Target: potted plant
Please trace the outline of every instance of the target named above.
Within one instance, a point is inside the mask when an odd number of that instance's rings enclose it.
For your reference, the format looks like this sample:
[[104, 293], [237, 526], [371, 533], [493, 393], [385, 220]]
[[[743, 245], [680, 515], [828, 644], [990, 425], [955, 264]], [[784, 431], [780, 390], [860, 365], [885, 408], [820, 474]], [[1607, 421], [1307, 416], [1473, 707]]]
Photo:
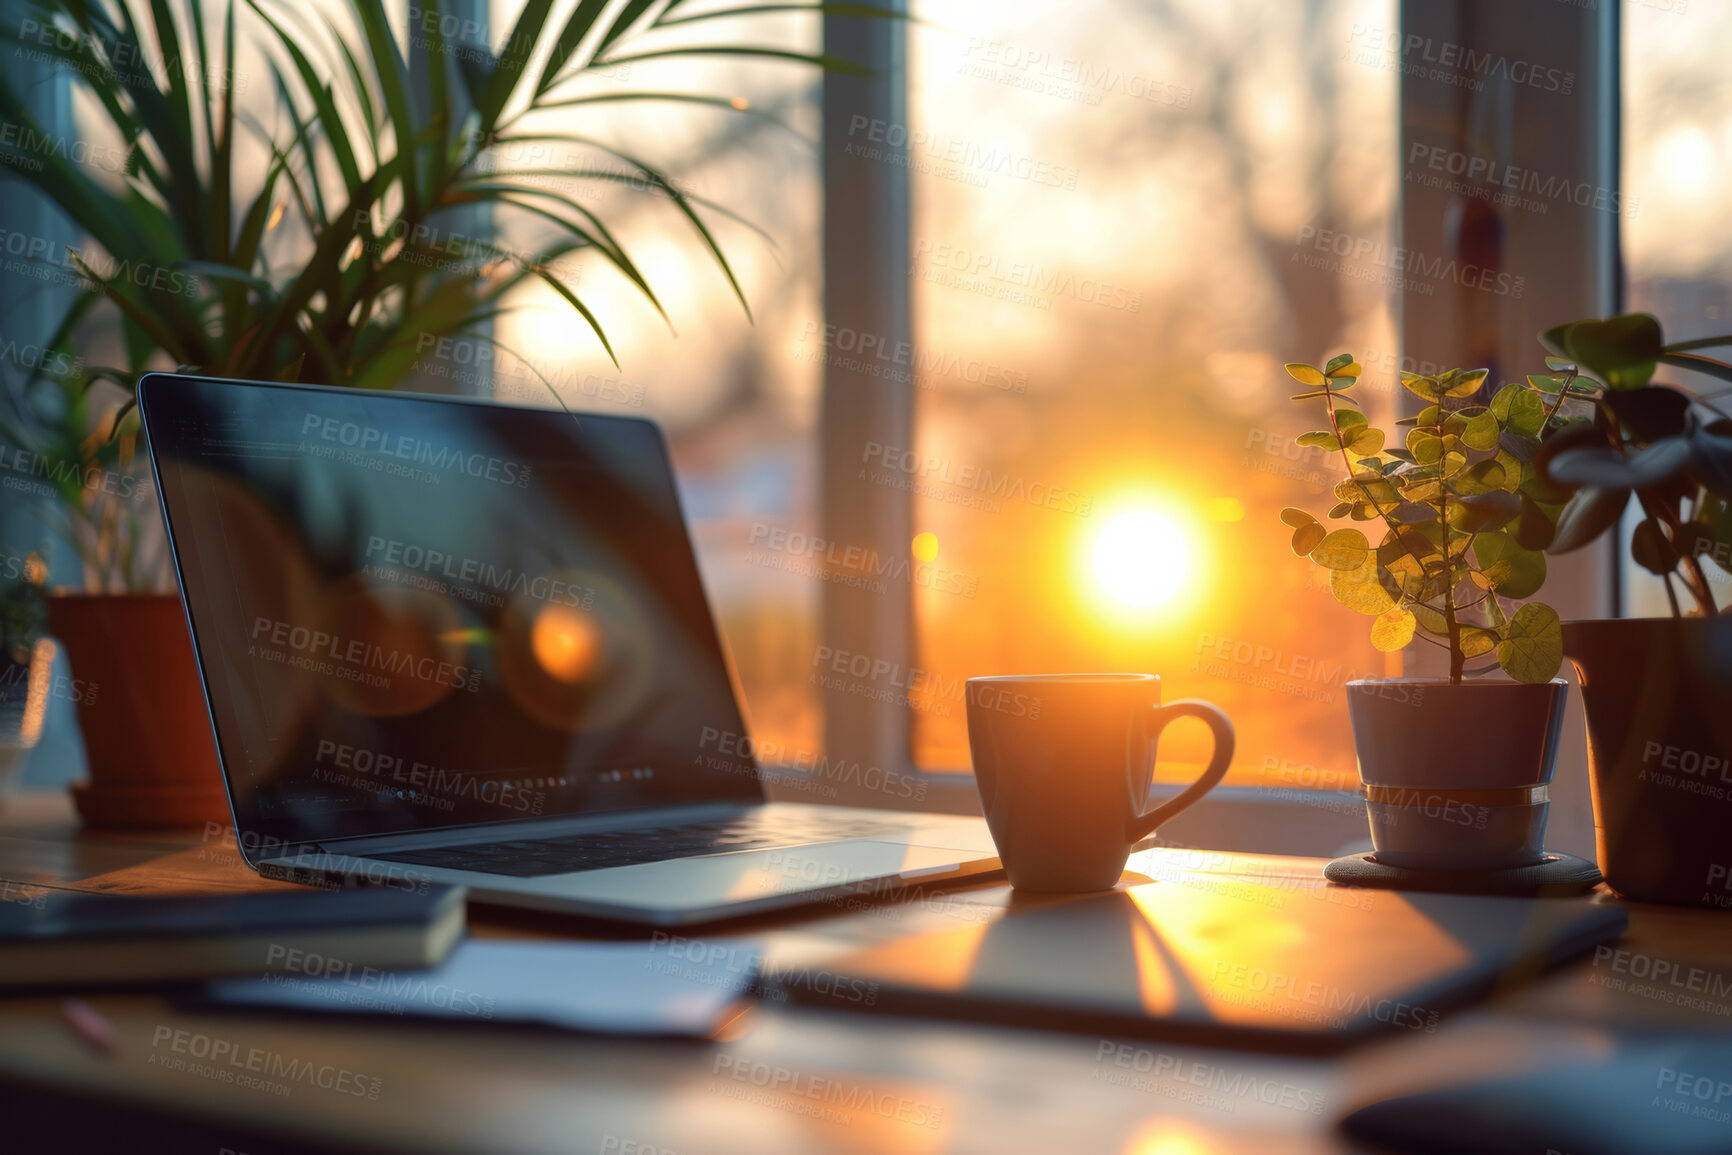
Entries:
[[49, 690], [49, 670], [55, 650], [44, 636], [46, 613], [44, 588], [45, 567], [38, 553], [26, 555], [0, 554], [0, 805], [40, 733]]
[[[1327, 427], [1302, 435], [1298, 442], [1339, 454], [1347, 475], [1337, 483], [1327, 520], [1355, 523], [1332, 528], [1302, 509], [1283, 509], [1295, 553], [1327, 568], [1335, 599], [1370, 619], [1372, 644], [1387, 653], [1420, 641], [1447, 653], [1448, 678], [1364, 679], [1347, 683], [1348, 702], [1377, 862], [1401, 868], [1491, 870], [1541, 862], [1551, 776], [1568, 683], [1554, 677], [1562, 659], [1559, 617], [1548, 605], [1530, 600], [1546, 578], [1545, 548], [1553, 539], [1555, 502], [1531, 462], [1557, 409], [1525, 385], [1507, 385], [1482, 402], [1486, 369], [1400, 375], [1402, 384], [1426, 403], [1419, 415], [1398, 421], [1406, 433], [1397, 447], [1358, 410], [1351, 394], [1362, 367], [1345, 353], [1322, 367], [1289, 363], [1287, 371], [1307, 389], [1293, 399], [1321, 404]], [[1506, 678], [1484, 677], [1500, 667]]]
[[[830, 57], [700, 38], [714, 21], [769, 11], [760, 5], [689, 12], [679, 3], [580, 4], [556, 17], [547, 3], [526, 4], [501, 48], [450, 41], [440, 0], [422, 0], [412, 22], [394, 27], [381, 0], [350, 0], [328, 16], [265, 0], [226, 3], [207, 21], [206, 8], [116, 0], [35, 0], [0, 38], [64, 66], [90, 124], [81, 135], [113, 147], [80, 160], [36, 120], [15, 81], [0, 75], [0, 119], [17, 129], [0, 144], [0, 161], [54, 204], [85, 240], [60, 254], [31, 251], [46, 273], [79, 289], [27, 383], [10, 392], [4, 436], [31, 461], [49, 463], [86, 573], [82, 588], [53, 598], [52, 621], [76, 671], [102, 689], [81, 715], [93, 781], [77, 798], [87, 823], [156, 825], [226, 814], [184, 622], [162, 563], [156, 510], [114, 492], [122, 478], [138, 478], [132, 388], [141, 371], [185, 366], [218, 376], [390, 388], [455, 334], [489, 341], [488, 321], [511, 307], [513, 289], [539, 281], [559, 297], [612, 358], [608, 337], [564, 270], [568, 258], [594, 256], [661, 312], [651, 284], [599, 215], [569, 192], [571, 178], [617, 185], [668, 206], [693, 231], [744, 308], [744, 293], [699, 209], [726, 213], [653, 166], [594, 137], [594, 118], [622, 105], [679, 102], [741, 112], [745, 99], [672, 91], [587, 91], [572, 83], [599, 69], [701, 55], [844, 66]], [[275, 111], [275, 128], [240, 106], [236, 26], [261, 40]], [[109, 364], [97, 364], [90, 338], [104, 324], [119, 332]], [[490, 225], [536, 232], [518, 247], [484, 238]], [[546, 169], [552, 142], [594, 159]], [[173, 734], [137, 729], [135, 719], [154, 719]], [[861, 6], [851, 15], [893, 15]]]
[[1539, 460], [1554, 483], [1570, 492], [1551, 552], [1574, 550], [1615, 527], [1633, 495], [1641, 516], [1630, 536], [1630, 557], [1662, 580], [1673, 613], [1668, 618], [1573, 621], [1563, 625], [1564, 648], [1577, 670], [1586, 709], [1598, 857], [1609, 885], [1630, 899], [1721, 907], [1732, 906], [1731, 856], [1724, 833], [1732, 808], [1732, 622], [1721, 610], [1710, 575], [1732, 569], [1732, 420], [1711, 396], [1653, 380], [1659, 365], [1691, 369], [1732, 381], [1732, 366], [1698, 351], [1732, 344], [1732, 335], [1668, 344], [1655, 317], [1635, 314], [1563, 324], [1541, 335], [1553, 374], [1535, 383], [1588, 411], [1550, 432]]

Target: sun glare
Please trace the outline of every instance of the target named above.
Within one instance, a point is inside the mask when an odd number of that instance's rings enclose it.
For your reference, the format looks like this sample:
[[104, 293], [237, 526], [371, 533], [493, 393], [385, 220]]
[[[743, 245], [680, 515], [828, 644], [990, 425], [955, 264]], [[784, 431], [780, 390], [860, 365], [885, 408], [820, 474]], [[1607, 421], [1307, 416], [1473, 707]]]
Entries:
[[1106, 525], [1094, 542], [1093, 565], [1097, 580], [1109, 595], [1128, 606], [1146, 608], [1165, 602], [1182, 587], [1189, 568], [1189, 550], [1182, 531], [1172, 520], [1155, 512], [1140, 511], [1121, 514]]

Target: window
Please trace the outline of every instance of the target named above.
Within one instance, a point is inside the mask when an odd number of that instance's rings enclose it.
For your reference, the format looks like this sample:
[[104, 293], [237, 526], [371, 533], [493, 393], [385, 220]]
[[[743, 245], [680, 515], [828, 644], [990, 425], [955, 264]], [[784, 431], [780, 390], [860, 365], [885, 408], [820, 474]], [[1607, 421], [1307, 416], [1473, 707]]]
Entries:
[[[551, 385], [565, 406], [649, 417], [662, 425], [670, 441], [707, 588], [743, 687], [754, 737], [770, 762], [821, 748], [822, 717], [805, 675], [816, 640], [818, 592], [803, 545], [816, 535], [814, 427], [819, 385], [817, 74], [811, 67], [753, 61], [693, 63], [689, 58], [622, 65], [572, 87], [570, 93], [669, 91], [728, 96], [748, 114], [659, 102], [601, 104], [598, 111], [563, 112], [526, 131], [592, 133], [618, 150], [666, 167], [679, 190], [739, 214], [741, 221], [701, 208], [752, 307], [749, 318], [700, 238], [667, 197], [646, 190], [631, 166], [596, 149], [555, 142], [511, 146], [547, 154], [510, 159], [537, 167], [604, 172], [606, 177], [550, 178], [550, 183], [600, 214], [641, 268], [670, 315], [665, 323], [630, 282], [598, 257], [573, 264], [577, 287], [609, 335], [623, 368], [616, 368], [586, 326], [545, 285], [528, 288], [494, 330], [500, 343], [523, 356], [501, 353], [491, 384], [498, 399], [549, 407]], [[710, 44], [736, 39], [812, 52], [818, 40], [816, 20], [773, 16], [709, 24], [690, 42]], [[508, 243], [530, 249], [519, 219]], [[516, 6], [495, 18], [508, 29]]]
[[[1229, 783], [1344, 788], [1357, 784], [1342, 687], [1347, 679], [1400, 671], [1287, 544], [1276, 514], [1287, 504], [1325, 512], [1340, 464], [1292, 439], [1318, 422], [1292, 402], [1283, 363], [1353, 350], [1365, 364], [1372, 410], [1392, 403], [1398, 273], [1390, 261], [1397, 196], [1396, 78], [1383, 42], [1397, 26], [1392, 2], [1272, 4], [933, 5], [933, 21], [959, 33], [917, 32], [911, 95], [916, 348], [921, 358], [912, 467], [919, 471], [915, 545], [961, 582], [933, 582], [917, 591], [918, 665], [933, 672], [915, 710], [914, 757], [924, 769], [968, 768], [961, 680], [974, 674], [1115, 668], [1160, 672], [1166, 698], [1205, 697], [1222, 705], [1237, 724], [1240, 748]], [[1160, 755], [1176, 779], [1207, 759], [1207, 734], [1182, 725], [1163, 738]], [[1114, 556], [1116, 533], [1139, 518], [1162, 529], [1152, 556]]]
[[[1715, 59], [1714, 47], [1732, 37], [1732, 11], [1721, 6], [1659, 0], [1624, 6], [1624, 143], [1622, 180], [1628, 203], [1624, 224], [1629, 309], [1658, 315], [1671, 342], [1732, 332], [1732, 220], [1727, 217], [1721, 176], [1732, 157], [1732, 81]], [[1662, 581], [1630, 561], [1627, 549], [1620, 552], [1627, 614], [1663, 617], [1671, 612]], [[1665, 378], [1709, 394], [1723, 392], [1724, 384], [1694, 373], [1667, 369]], [[1716, 600], [1723, 607], [1732, 596], [1732, 575], [1712, 564], [1703, 566]], [[1636, 519], [1627, 515], [1624, 530], [1627, 536]]]

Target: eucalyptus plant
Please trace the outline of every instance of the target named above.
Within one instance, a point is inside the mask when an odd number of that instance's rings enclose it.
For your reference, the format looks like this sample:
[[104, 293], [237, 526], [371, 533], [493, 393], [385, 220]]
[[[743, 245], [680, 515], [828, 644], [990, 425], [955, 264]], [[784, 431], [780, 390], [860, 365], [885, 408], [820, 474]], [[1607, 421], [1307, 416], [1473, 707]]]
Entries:
[[[52, 60], [68, 76], [97, 140], [114, 138], [123, 163], [92, 165], [36, 120], [15, 80], [0, 72], [0, 156], [11, 178], [31, 183], [88, 239], [62, 253], [32, 253], [31, 259], [81, 289], [46, 343], [49, 353], [12, 396], [1, 433], [38, 455], [89, 462], [88, 390], [105, 381], [126, 391], [107, 405], [109, 436], [130, 430], [133, 382], [146, 369], [188, 367], [215, 375], [389, 389], [446, 336], [482, 339], [517, 287], [538, 281], [564, 302], [617, 364], [609, 337], [561, 264], [569, 255], [595, 253], [666, 320], [651, 282], [595, 209], [567, 191], [571, 180], [611, 184], [671, 206], [695, 234], [749, 318], [746, 296], [705, 215], [748, 223], [595, 131], [611, 110], [636, 104], [680, 104], [762, 116], [741, 97], [636, 89], [584, 90], [578, 82], [593, 71], [665, 60], [754, 58], [860, 72], [836, 57], [701, 36], [717, 22], [777, 12], [894, 16], [873, 4], [777, 3], [691, 10], [685, 0], [580, 0], [559, 20], [549, 0], [527, 0], [499, 49], [451, 41], [443, 0], [420, 0], [403, 33], [393, 28], [383, 0], [347, 0], [331, 10], [273, 0], [231, 0], [214, 9], [202, 0], [26, 0], [0, 37], [17, 54]], [[235, 53], [243, 32], [263, 47], [277, 122], [270, 126], [243, 109]], [[525, 251], [470, 239], [479, 210], [548, 238]], [[79, 334], [102, 315], [119, 322], [119, 361], [87, 364]], [[588, 159], [550, 169], [543, 159], [557, 143]], [[69, 494], [68, 513], [100, 537], [81, 499]], [[116, 558], [85, 557], [113, 577]]]
[[1659, 365], [1689, 369], [1732, 382], [1732, 364], [1703, 355], [1699, 350], [1732, 345], [1732, 335], [1666, 344], [1659, 320], [1645, 313], [1562, 324], [1540, 335], [1553, 376], [1529, 379], [1543, 389], [1591, 404], [1591, 416], [1576, 418], [1548, 432], [1541, 459], [1551, 480], [1570, 492], [1550, 552], [1559, 553], [1579, 548], [1614, 527], [1634, 494], [1643, 516], [1631, 532], [1632, 560], [1662, 578], [1674, 616], [1684, 615], [1673, 579], [1683, 584], [1701, 615], [1719, 612], [1704, 560], [1732, 572], [1732, 416], [1717, 404], [1719, 397], [1652, 380]]
[[[1371, 524], [1372, 536], [1354, 525], [1331, 528], [1305, 510], [1289, 507], [1280, 516], [1292, 531], [1292, 549], [1329, 570], [1331, 591], [1341, 604], [1372, 619], [1370, 633], [1375, 648], [1390, 653], [1419, 640], [1447, 650], [1451, 683], [1498, 666], [1519, 682], [1542, 683], [1552, 679], [1562, 661], [1561, 627], [1555, 609], [1531, 599], [1546, 579], [1545, 547], [1553, 540], [1559, 498], [1533, 464], [1544, 430], [1555, 420], [1561, 396], [1548, 400], [1525, 384], [1508, 384], [1481, 404], [1486, 369], [1453, 369], [1434, 375], [1401, 373], [1401, 383], [1426, 403], [1420, 414], [1396, 422], [1406, 430], [1400, 445], [1370, 423], [1351, 394], [1363, 369], [1350, 354], [1340, 354], [1322, 367], [1290, 362], [1287, 372], [1307, 389], [1292, 399], [1320, 402], [1328, 427], [1303, 434], [1297, 442], [1339, 454], [1347, 476], [1337, 483], [1327, 519]], [[1468, 660], [1490, 657], [1483, 667], [1468, 672]]]

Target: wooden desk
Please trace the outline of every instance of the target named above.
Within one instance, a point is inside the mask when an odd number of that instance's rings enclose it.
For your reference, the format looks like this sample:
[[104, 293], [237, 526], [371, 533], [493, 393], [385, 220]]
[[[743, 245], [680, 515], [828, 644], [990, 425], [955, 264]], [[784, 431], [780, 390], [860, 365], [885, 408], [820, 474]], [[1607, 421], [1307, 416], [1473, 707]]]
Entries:
[[[1113, 1062], [1117, 1040], [759, 1005], [730, 1039], [712, 1044], [612, 1041], [496, 1028], [189, 1014], [150, 994], [105, 994], [87, 999], [117, 1030], [112, 1052], [96, 1051], [67, 1028], [58, 998], [0, 999], [0, 1145], [9, 1150], [201, 1151], [590, 1152], [636, 1155], [842, 1151], [1124, 1152], [1128, 1155], [1201, 1155], [1205, 1152], [1307, 1153], [1359, 1151], [1332, 1131], [1336, 1116], [1369, 1096], [1579, 1052], [1619, 1025], [1732, 1025], [1732, 1007], [1680, 1006], [1643, 975], [1654, 962], [1702, 967], [1732, 990], [1732, 915], [1633, 905], [1625, 955], [1581, 962], [1449, 1019], [1433, 1034], [1403, 1033], [1333, 1059], [1295, 1058], [1139, 1041], [1130, 1067]], [[227, 832], [137, 835], [80, 833], [61, 794], [13, 798], [0, 814], [0, 900], [24, 901], [52, 889], [113, 893], [208, 893], [277, 888], [243, 868]], [[771, 960], [814, 959], [839, 948], [985, 917], [1007, 902], [1008, 886], [988, 883], [908, 905], [818, 911], [728, 927], [726, 933], [759, 936]], [[377, 1096], [297, 1082], [286, 1096], [163, 1065], [163, 1031], [183, 1030], [231, 1045], [349, 1071]], [[1298, 894], [1322, 889], [1319, 860], [1152, 851], [1136, 856], [1132, 869], [1194, 872], [1199, 885], [1230, 885], [1234, 874], [1288, 880]], [[638, 937], [569, 920], [472, 907], [471, 933], [487, 938]], [[1282, 1088], [1274, 1103], [1219, 1091], [1236, 1077]], [[797, 1083], [806, 1093], [772, 1092], [729, 1073], [743, 1069]], [[840, 1097], [809, 1093], [820, 1078], [844, 1089]]]

